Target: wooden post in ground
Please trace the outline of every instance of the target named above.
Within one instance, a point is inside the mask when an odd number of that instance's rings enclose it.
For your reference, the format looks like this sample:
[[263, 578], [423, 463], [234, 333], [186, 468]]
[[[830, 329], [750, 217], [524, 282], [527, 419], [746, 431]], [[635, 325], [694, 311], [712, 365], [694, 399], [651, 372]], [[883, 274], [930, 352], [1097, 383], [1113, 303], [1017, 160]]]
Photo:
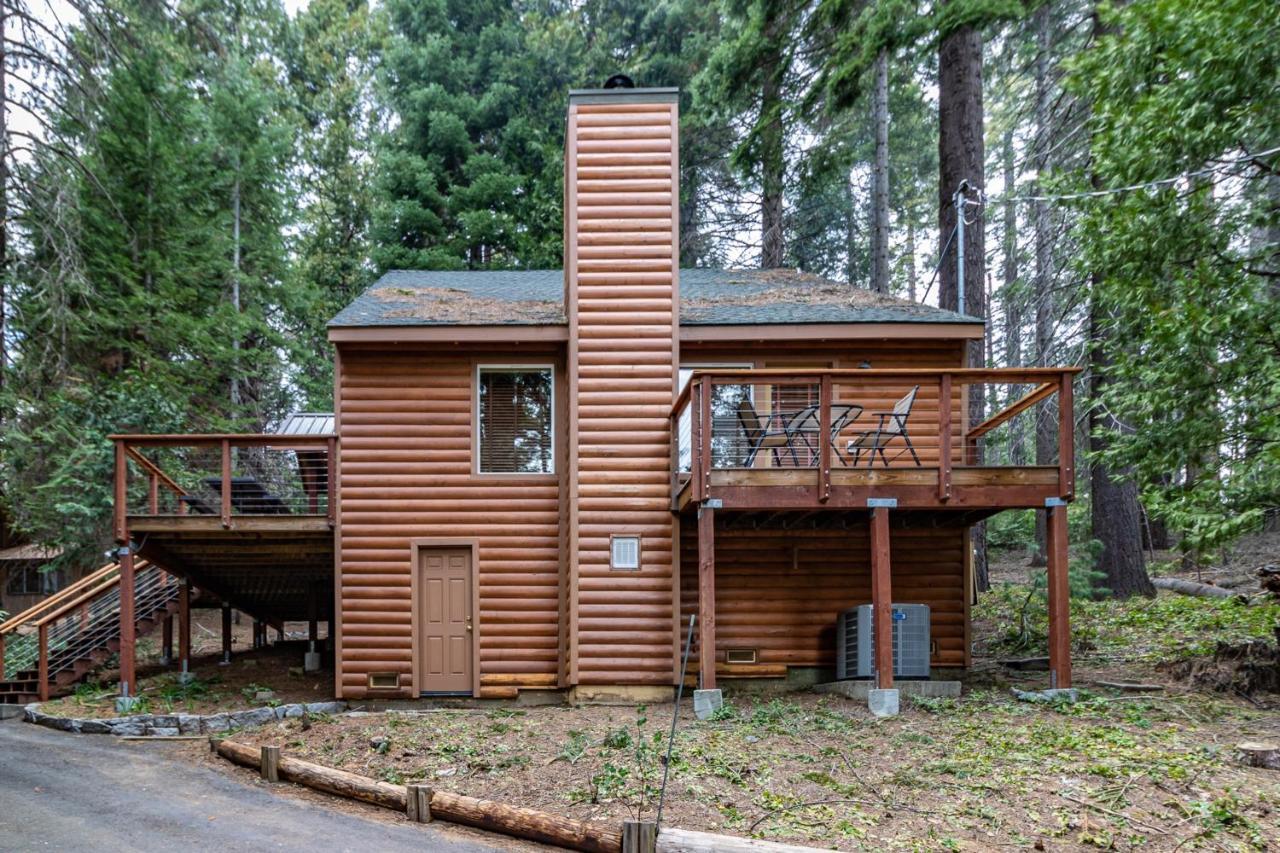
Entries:
[[308, 586], [308, 627], [309, 651], [315, 651], [318, 638], [318, 624], [320, 589], [316, 583]]
[[1068, 570], [1068, 543], [1067, 504], [1059, 500], [1048, 505], [1046, 531], [1047, 544], [1050, 680], [1050, 688], [1070, 688], [1072, 681], [1070, 646], [1070, 592]]
[[119, 655], [120, 691], [122, 696], [131, 696], [137, 693], [135, 648], [136, 630], [134, 554], [128, 540], [128, 532], [126, 527], [125, 534], [125, 543], [121, 547], [119, 561]]
[[265, 645], [265, 624], [258, 620], [254, 620], [252, 627], [252, 648], [256, 650]]
[[170, 665], [173, 661], [174, 625], [173, 615], [168, 615], [163, 618], [162, 625], [162, 640], [161, 661], [162, 665]]
[[625, 820], [622, 826], [622, 853], [655, 853], [657, 837], [657, 823], [650, 821], [643, 821]]
[[702, 690], [711, 690], [716, 688], [715, 613], [715, 555], [714, 510], [704, 504], [698, 508], [698, 616], [699, 682]]
[[187, 672], [189, 668], [191, 641], [190, 582], [184, 579], [180, 581], [179, 596], [179, 609], [178, 613], [179, 623], [178, 639], [180, 664], [182, 672]]
[[224, 601], [222, 604], [221, 616], [222, 614], [222, 664], [229, 664], [231, 660], [232, 646], [232, 629], [231, 608], [229, 603]]
[[275, 783], [279, 781], [280, 747], [263, 745], [261, 749], [261, 763], [260, 770], [262, 779], [270, 783]]
[[874, 644], [874, 668], [877, 689], [891, 689], [893, 685], [892, 614], [892, 594], [890, 568], [889, 508], [885, 507], [871, 508], [870, 523], [872, 617]]
[[431, 805], [432, 789], [427, 786], [413, 783], [406, 785], [406, 816], [409, 821], [414, 822], [428, 823], [432, 822]]

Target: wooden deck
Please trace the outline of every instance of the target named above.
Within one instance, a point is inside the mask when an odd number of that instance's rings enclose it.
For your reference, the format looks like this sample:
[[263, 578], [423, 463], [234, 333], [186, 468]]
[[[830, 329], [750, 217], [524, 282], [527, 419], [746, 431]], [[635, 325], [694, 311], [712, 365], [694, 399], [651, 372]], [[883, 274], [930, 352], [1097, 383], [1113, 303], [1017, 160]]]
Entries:
[[[867, 565], [868, 594], [873, 610], [875, 687], [893, 687], [891, 615], [895, 584], [905, 584], [913, 598], [927, 597], [918, 583], [920, 555], [913, 548], [911, 531], [949, 530], [961, 546], [964, 570], [953, 579], [965, 600], [963, 617], [966, 633], [969, 580], [968, 526], [1006, 509], [1039, 509], [1047, 512], [1050, 687], [1071, 685], [1067, 567], [1067, 504], [1074, 496], [1073, 368], [999, 369], [713, 369], [695, 370], [671, 409], [671, 509], [682, 515], [689, 540], [690, 563], [696, 560], [696, 609], [700, 657], [717, 650], [717, 556], [724, 545], [728, 594], [736, 603], [725, 611], [729, 620], [773, 577], [763, 566], [786, 565], [786, 543], [772, 542], [773, 556], [743, 559], [743, 532], [762, 549], [771, 530], [795, 539], [806, 526], [819, 536], [834, 530], [860, 542], [861, 555], [843, 555], [841, 566]], [[993, 432], [1057, 397], [1057, 465], [983, 465], [984, 446]], [[994, 385], [1013, 386], [1017, 400], [976, 425], [968, 417], [968, 399]], [[701, 665], [698, 678], [701, 688], [714, 689], [717, 667]], [[805, 570], [797, 543], [790, 546], [791, 574]], [[893, 572], [893, 539], [904, 552], [902, 571]], [[800, 625], [811, 613], [794, 607], [790, 622]], [[781, 586], [769, 617], [784, 609]], [[730, 625], [730, 637], [747, 636], [739, 625]], [[824, 546], [838, 555], [847, 543]], [[785, 619], [770, 627], [787, 631]], [[819, 577], [810, 565], [811, 586]]]
[[[945, 498], [940, 498], [940, 468], [934, 467], [864, 469], [833, 469], [829, 475], [829, 489], [822, 487], [815, 469], [713, 469], [709, 474], [705, 500], [720, 500], [722, 509], [757, 510], [771, 509], [818, 510], [867, 509], [869, 500], [888, 498], [896, 500], [898, 509], [985, 510], [990, 514], [1006, 509], [1044, 508], [1046, 499], [1059, 496], [1059, 466], [958, 466], [951, 468], [950, 490]], [[682, 512], [696, 504], [690, 476], [682, 475], [673, 507]]]

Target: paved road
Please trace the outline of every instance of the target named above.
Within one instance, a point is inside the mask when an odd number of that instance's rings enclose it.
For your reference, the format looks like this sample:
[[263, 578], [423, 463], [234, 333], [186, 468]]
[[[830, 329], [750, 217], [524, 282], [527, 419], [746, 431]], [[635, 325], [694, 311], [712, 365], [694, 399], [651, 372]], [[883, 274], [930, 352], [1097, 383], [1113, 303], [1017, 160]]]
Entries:
[[499, 838], [491, 846], [442, 826], [396, 825], [327, 809], [274, 794], [174, 755], [176, 744], [128, 742], [104, 735], [72, 735], [12, 720], [0, 722], [0, 851], [57, 850], [132, 851], [262, 850], [331, 851], [446, 851], [450, 853], [487, 853], [508, 848]]

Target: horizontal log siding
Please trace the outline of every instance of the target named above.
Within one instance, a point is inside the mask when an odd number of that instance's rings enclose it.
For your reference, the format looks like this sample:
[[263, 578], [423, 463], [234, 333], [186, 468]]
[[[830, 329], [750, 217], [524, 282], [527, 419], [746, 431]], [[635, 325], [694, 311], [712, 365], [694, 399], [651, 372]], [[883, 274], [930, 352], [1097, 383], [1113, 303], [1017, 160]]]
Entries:
[[[576, 380], [570, 391], [573, 418], [570, 485], [576, 500], [570, 511], [571, 649], [565, 680], [585, 685], [670, 684], [672, 679], [674, 590], [668, 413], [673, 399], [676, 353], [677, 247], [676, 111], [673, 103], [571, 103], [567, 160], [566, 258], [569, 324], [569, 369]], [[617, 533], [642, 535], [641, 570], [628, 572], [610, 571], [610, 536]]]
[[[843, 530], [716, 530], [716, 646], [718, 663], [724, 668], [725, 648], [757, 648], [759, 666], [835, 666], [835, 621], [841, 610], [870, 602], [870, 544], [867, 526]], [[932, 661], [934, 666], [963, 666], [965, 662], [965, 605], [963, 575], [964, 532], [958, 528], [894, 529], [891, 534], [892, 592], [895, 603], [922, 603], [930, 605], [932, 639], [937, 648]], [[681, 537], [683, 618], [697, 610], [697, 539], [692, 524], [684, 524]], [[735, 666], [735, 675], [750, 674], [750, 666]]]
[[[515, 363], [510, 356], [476, 358], [439, 355], [416, 347], [392, 352], [345, 348], [340, 361], [340, 593], [342, 636], [341, 687], [344, 697], [364, 697], [369, 671], [399, 671], [406, 696], [412, 676], [411, 540], [429, 538], [478, 540], [480, 670], [481, 686], [545, 687], [554, 685], [557, 656], [559, 492], [555, 476], [511, 477], [477, 476], [472, 473], [472, 422], [475, 363]], [[554, 359], [531, 357], [546, 364]]]

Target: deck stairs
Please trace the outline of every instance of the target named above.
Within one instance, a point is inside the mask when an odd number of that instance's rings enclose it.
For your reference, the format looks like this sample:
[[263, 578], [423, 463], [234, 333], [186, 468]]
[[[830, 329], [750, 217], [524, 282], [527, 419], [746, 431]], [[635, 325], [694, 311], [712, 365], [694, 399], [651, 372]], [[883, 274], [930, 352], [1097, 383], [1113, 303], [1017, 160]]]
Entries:
[[[120, 566], [113, 562], [0, 625], [0, 704], [24, 704], [67, 694], [80, 681], [103, 665], [119, 648]], [[178, 611], [179, 580], [148, 561], [138, 561], [135, 566], [135, 624], [137, 636], [142, 637]], [[43, 679], [41, 669], [42, 647], [45, 661]]]

